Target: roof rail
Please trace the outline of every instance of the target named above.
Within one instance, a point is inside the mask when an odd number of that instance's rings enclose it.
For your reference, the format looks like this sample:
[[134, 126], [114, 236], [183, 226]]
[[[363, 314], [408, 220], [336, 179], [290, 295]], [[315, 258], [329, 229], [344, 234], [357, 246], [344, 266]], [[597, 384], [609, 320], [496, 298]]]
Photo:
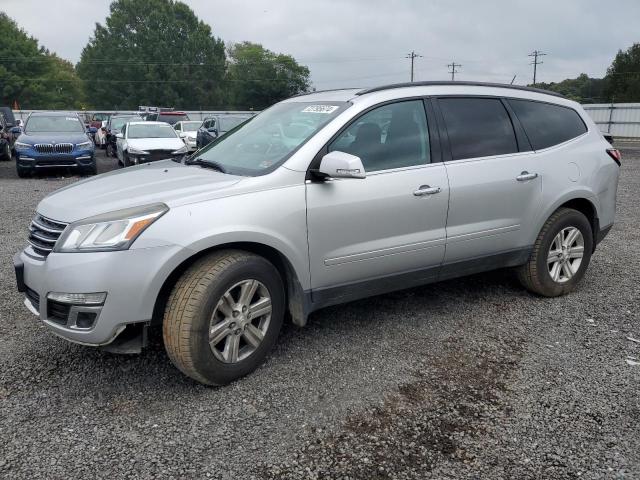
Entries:
[[[319, 90], [308, 92], [303, 92], [292, 96], [287, 98], [293, 98], [303, 96], [310, 95], [318, 93], [323, 93], [336, 91], [355, 90], [359, 90], [357, 89], [361, 87], [352, 87], [348, 88], [339, 88], [329, 89]], [[357, 92], [358, 95], [361, 92]]]
[[558, 93], [546, 90], [531, 87], [515, 85], [484, 82], [464, 81], [421, 81], [419, 82], [410, 82], [391, 84], [365, 89], [356, 93], [356, 95], [361, 95], [391, 89], [402, 88], [416, 86], [457, 86], [461, 85], [466, 86], [479, 86], [501, 88], [506, 88], [526, 91], [550, 95], [563, 98], [567, 98]]

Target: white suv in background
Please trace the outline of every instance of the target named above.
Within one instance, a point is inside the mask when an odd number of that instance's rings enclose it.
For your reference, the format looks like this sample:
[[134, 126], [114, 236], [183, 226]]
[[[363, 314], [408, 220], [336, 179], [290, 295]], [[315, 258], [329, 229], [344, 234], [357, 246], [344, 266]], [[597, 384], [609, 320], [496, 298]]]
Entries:
[[197, 132], [201, 125], [202, 125], [202, 121], [180, 121], [175, 124], [174, 128], [178, 133], [179, 137], [183, 140], [185, 144], [188, 148], [190, 152], [197, 150]]
[[[81, 344], [117, 346], [137, 340], [140, 347], [148, 325], [161, 325], [168, 357], [182, 372], [205, 384], [225, 384], [258, 368], [275, 343], [286, 313], [296, 325], [304, 326], [310, 313], [320, 308], [386, 292], [502, 267], [514, 267], [526, 289], [551, 298], [571, 292], [584, 276], [595, 248], [613, 226], [620, 158], [578, 103], [535, 89], [489, 84], [425, 82], [375, 88], [335, 90], [298, 96], [276, 104], [182, 162], [169, 160], [108, 173], [64, 188], [42, 199], [30, 228], [29, 245], [14, 258], [19, 289], [26, 294], [25, 304], [56, 334]], [[125, 162], [141, 161], [157, 149], [176, 155], [184, 148], [171, 126], [151, 123], [129, 123], [118, 147]]]

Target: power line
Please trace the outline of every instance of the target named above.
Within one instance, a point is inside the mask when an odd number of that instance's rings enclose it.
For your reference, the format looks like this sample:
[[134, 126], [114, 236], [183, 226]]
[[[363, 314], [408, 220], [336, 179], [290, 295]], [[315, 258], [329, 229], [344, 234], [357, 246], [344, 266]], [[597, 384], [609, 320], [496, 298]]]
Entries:
[[417, 54], [413, 51], [410, 51], [412, 52], [405, 57], [411, 59], [411, 70], [410, 81], [413, 82], [414, 80], [414, 62], [415, 58], [422, 57], [422, 55]]
[[451, 74], [451, 80], [454, 81], [455, 81], [455, 74], [458, 73], [458, 70], [456, 70], [456, 67], [460, 67], [463, 65], [459, 64], [456, 64], [455, 61], [451, 62], [453, 63], [446, 65], [452, 69], [448, 72]]
[[542, 61], [538, 61], [538, 57], [545, 56], [546, 54], [541, 51], [535, 50], [530, 54], [528, 56], [530, 57], [534, 57], [534, 60], [530, 64], [534, 66], [533, 71], [533, 86], [535, 87], [536, 83], [537, 71], [537, 65], [542, 64], [544, 63]]

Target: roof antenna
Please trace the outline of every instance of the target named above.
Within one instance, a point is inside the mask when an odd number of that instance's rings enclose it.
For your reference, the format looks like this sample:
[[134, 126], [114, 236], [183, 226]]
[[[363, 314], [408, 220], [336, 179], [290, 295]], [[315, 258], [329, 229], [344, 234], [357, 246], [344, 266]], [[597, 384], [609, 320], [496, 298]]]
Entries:
[[512, 85], [513, 85], [517, 75], [518, 74], [514, 75], [510, 83]]

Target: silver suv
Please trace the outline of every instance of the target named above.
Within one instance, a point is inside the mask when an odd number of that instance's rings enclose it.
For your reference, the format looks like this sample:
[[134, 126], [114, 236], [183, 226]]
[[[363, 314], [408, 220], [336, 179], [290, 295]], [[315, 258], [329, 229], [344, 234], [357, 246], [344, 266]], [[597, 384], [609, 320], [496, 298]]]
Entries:
[[504, 267], [515, 267], [524, 286], [536, 294], [552, 297], [571, 292], [584, 275], [597, 244], [608, 233], [614, 221], [620, 157], [577, 103], [544, 91], [490, 84], [427, 82], [367, 89], [334, 90], [299, 96], [278, 103], [182, 161], [165, 160], [104, 174], [63, 188], [42, 200], [30, 228], [29, 245], [14, 258], [19, 289], [26, 294], [25, 304], [52, 332], [71, 341], [123, 351], [141, 347], [148, 325], [161, 324], [168, 357], [182, 372], [205, 384], [225, 384], [257, 368], [274, 344], [286, 314], [295, 325], [304, 326], [310, 313], [325, 306], [441, 280]]

